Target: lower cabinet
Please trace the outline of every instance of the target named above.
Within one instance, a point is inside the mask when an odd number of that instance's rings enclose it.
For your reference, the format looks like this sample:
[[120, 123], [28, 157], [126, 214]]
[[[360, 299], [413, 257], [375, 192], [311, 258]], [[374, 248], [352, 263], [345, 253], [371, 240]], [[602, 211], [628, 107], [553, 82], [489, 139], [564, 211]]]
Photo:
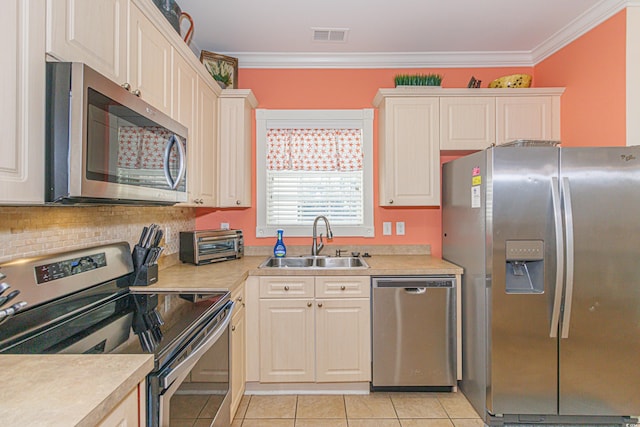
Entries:
[[145, 401], [139, 402], [139, 388], [142, 396], [145, 396], [145, 390], [144, 383], [135, 388], [104, 418], [97, 424], [97, 427], [132, 427], [146, 424], [145, 413], [139, 413], [139, 408], [145, 408], [146, 406]]
[[264, 383], [279, 382], [357, 382], [370, 380], [370, 333], [369, 276], [304, 277], [290, 276], [286, 277], [260, 277], [259, 324], [259, 381]]
[[233, 420], [245, 390], [246, 374], [246, 317], [244, 284], [232, 293], [231, 298], [235, 303], [234, 312], [231, 322], [231, 382], [230, 386], [231, 392], [231, 414], [230, 419]]

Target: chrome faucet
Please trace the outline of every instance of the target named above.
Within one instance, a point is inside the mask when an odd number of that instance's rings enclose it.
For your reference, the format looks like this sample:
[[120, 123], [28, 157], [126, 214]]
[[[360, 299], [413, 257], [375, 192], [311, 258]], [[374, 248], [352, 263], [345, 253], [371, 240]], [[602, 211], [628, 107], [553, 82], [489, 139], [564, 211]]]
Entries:
[[328, 219], [324, 216], [320, 215], [315, 218], [313, 225], [313, 232], [311, 252], [311, 256], [317, 256], [324, 246], [322, 239], [322, 233], [320, 233], [319, 238], [319, 242], [318, 244], [317, 229], [317, 224], [320, 219], [324, 220], [327, 234], [327, 239], [333, 239], [333, 233], [332, 233]]

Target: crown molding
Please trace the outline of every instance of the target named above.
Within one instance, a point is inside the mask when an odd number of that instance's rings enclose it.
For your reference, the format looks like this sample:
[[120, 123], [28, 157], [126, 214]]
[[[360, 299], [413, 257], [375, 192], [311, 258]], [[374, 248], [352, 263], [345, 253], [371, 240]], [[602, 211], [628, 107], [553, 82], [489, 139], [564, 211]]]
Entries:
[[622, 10], [629, 6], [640, 6], [640, 0], [613, 0], [600, 2], [584, 13], [576, 18], [570, 23], [541, 44], [532, 50], [532, 59], [535, 65], [547, 58]]
[[533, 66], [530, 52], [418, 52], [326, 53], [312, 53], [294, 52], [290, 53], [270, 52], [226, 52], [222, 54], [238, 58], [241, 68], [437, 68], [495, 67], [518, 66]]
[[347, 53], [265, 52], [219, 52], [227, 55], [238, 58], [241, 68], [315, 68], [425, 68], [476, 68], [499, 67], [532, 67], [564, 47], [627, 7], [640, 7], [640, 0], [604, 0], [585, 12], [531, 51], [512, 51], [500, 52], [496, 51], [474, 52], [395, 52]]

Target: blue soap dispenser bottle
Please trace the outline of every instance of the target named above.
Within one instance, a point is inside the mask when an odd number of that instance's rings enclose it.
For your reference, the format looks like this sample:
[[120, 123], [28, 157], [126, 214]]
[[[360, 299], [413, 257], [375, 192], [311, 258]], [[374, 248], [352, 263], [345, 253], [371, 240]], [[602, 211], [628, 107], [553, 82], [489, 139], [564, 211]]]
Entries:
[[283, 241], [283, 230], [278, 228], [277, 233], [277, 239], [276, 243], [274, 247], [274, 256], [278, 258], [280, 258], [285, 257], [286, 253], [286, 249], [285, 245]]

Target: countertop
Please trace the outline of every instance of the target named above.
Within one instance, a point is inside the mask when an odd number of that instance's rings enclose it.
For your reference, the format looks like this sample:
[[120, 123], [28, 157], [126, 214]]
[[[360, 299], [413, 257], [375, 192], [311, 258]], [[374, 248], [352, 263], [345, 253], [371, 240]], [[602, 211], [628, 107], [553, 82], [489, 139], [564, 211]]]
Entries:
[[0, 390], [0, 419], [3, 425], [12, 426], [94, 426], [114, 409], [153, 368], [153, 357], [149, 355], [1, 355], [0, 362], [4, 373]]
[[179, 293], [184, 291], [203, 292], [215, 289], [227, 289], [231, 291], [242, 285], [248, 276], [284, 276], [288, 275], [301, 276], [331, 275], [338, 276], [350, 275], [367, 276], [422, 275], [447, 274], [462, 274], [463, 268], [436, 257], [428, 255], [376, 255], [364, 258], [371, 268], [366, 269], [311, 269], [277, 268], [258, 269], [258, 266], [267, 258], [263, 256], [246, 256], [240, 259], [198, 266], [181, 263], [160, 271], [158, 282], [148, 287], [131, 287], [133, 292], [149, 293], [158, 291]]

